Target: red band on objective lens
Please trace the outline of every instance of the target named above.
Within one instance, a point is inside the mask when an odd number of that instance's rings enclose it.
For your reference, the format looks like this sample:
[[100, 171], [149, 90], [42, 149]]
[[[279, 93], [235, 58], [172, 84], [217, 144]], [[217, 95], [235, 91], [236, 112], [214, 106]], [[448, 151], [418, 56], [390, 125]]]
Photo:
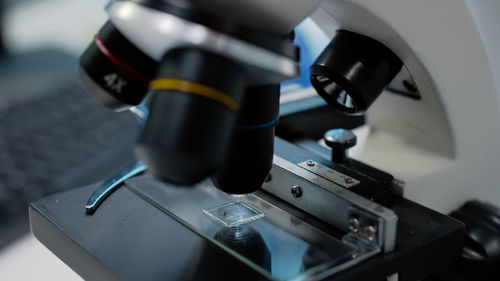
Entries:
[[108, 50], [99, 36], [95, 37], [95, 42], [100, 51], [107, 57], [116, 65], [122, 69], [126, 71], [138, 79], [147, 84], [149, 84], [151, 80], [147, 78], [125, 63], [116, 57]]

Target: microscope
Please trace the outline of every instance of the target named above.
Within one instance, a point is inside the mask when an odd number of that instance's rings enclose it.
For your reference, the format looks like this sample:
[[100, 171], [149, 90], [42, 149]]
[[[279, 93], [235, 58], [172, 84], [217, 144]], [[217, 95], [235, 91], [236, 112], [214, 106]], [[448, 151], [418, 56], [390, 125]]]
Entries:
[[[423, 1], [355, 0], [190, 1], [184, 0], [112, 0], [106, 7], [109, 17], [80, 59], [80, 80], [87, 93], [115, 111], [133, 110], [145, 121], [135, 149], [139, 161], [123, 169], [106, 182], [56, 194], [30, 205], [31, 232], [47, 247], [86, 280], [488, 280], [497, 272], [500, 252], [494, 245], [500, 242], [500, 212], [494, 205], [500, 203], [500, 175], [495, 167], [500, 129], [493, 125], [500, 119], [498, 102], [500, 67], [492, 29], [477, 19], [489, 6], [462, 0]], [[299, 75], [300, 50], [294, 43], [294, 28], [302, 22], [329, 41], [309, 68], [311, 87], [299, 95], [284, 96], [279, 85]], [[352, 146], [362, 151], [352, 158], [348, 151]]]

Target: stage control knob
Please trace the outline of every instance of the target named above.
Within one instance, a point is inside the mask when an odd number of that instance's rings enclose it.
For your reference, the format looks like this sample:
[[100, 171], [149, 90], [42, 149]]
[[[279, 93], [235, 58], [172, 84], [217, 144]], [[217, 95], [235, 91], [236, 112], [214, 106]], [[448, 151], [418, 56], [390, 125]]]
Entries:
[[332, 149], [332, 161], [335, 163], [343, 163], [347, 158], [347, 150], [355, 145], [356, 145], [357, 139], [356, 135], [349, 130], [343, 129], [331, 129], [324, 134], [324, 138], [326, 145]]

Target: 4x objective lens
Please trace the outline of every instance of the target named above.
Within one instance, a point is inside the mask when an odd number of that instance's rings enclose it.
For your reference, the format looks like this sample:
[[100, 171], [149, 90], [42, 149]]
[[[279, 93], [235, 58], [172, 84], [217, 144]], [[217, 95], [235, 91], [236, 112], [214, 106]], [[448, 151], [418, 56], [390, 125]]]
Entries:
[[115, 28], [111, 22], [107, 22], [100, 30], [98, 34], [93, 41], [80, 58], [80, 80], [82, 85], [89, 94], [106, 106], [116, 110], [122, 110], [137, 105], [141, 102], [148, 92], [148, 85], [156, 73], [158, 65], [156, 61], [146, 55], [136, 47], [124, 36]]

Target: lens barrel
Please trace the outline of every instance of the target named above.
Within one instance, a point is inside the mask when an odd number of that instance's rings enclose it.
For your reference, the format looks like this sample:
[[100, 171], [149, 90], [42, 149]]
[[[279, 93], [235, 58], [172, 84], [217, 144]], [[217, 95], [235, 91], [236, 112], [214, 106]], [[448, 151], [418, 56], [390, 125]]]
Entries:
[[147, 163], [153, 175], [168, 182], [180, 185], [192, 185], [210, 176], [223, 164], [229, 144], [238, 109], [243, 97], [245, 86], [245, 73], [239, 65], [222, 56], [204, 50], [193, 48], [171, 50], [163, 59], [159, 71], [158, 78], [151, 82], [152, 91], [148, 119], [136, 147], [136, 151], [139, 157]]
[[233, 194], [248, 194], [260, 189], [267, 177], [272, 166], [274, 146], [275, 127], [279, 113], [279, 107], [280, 85], [267, 85], [269, 86], [250, 87], [246, 89], [245, 95], [242, 107], [237, 118], [237, 123], [233, 130], [229, 150], [222, 169], [212, 178], [215, 186], [222, 191]]

